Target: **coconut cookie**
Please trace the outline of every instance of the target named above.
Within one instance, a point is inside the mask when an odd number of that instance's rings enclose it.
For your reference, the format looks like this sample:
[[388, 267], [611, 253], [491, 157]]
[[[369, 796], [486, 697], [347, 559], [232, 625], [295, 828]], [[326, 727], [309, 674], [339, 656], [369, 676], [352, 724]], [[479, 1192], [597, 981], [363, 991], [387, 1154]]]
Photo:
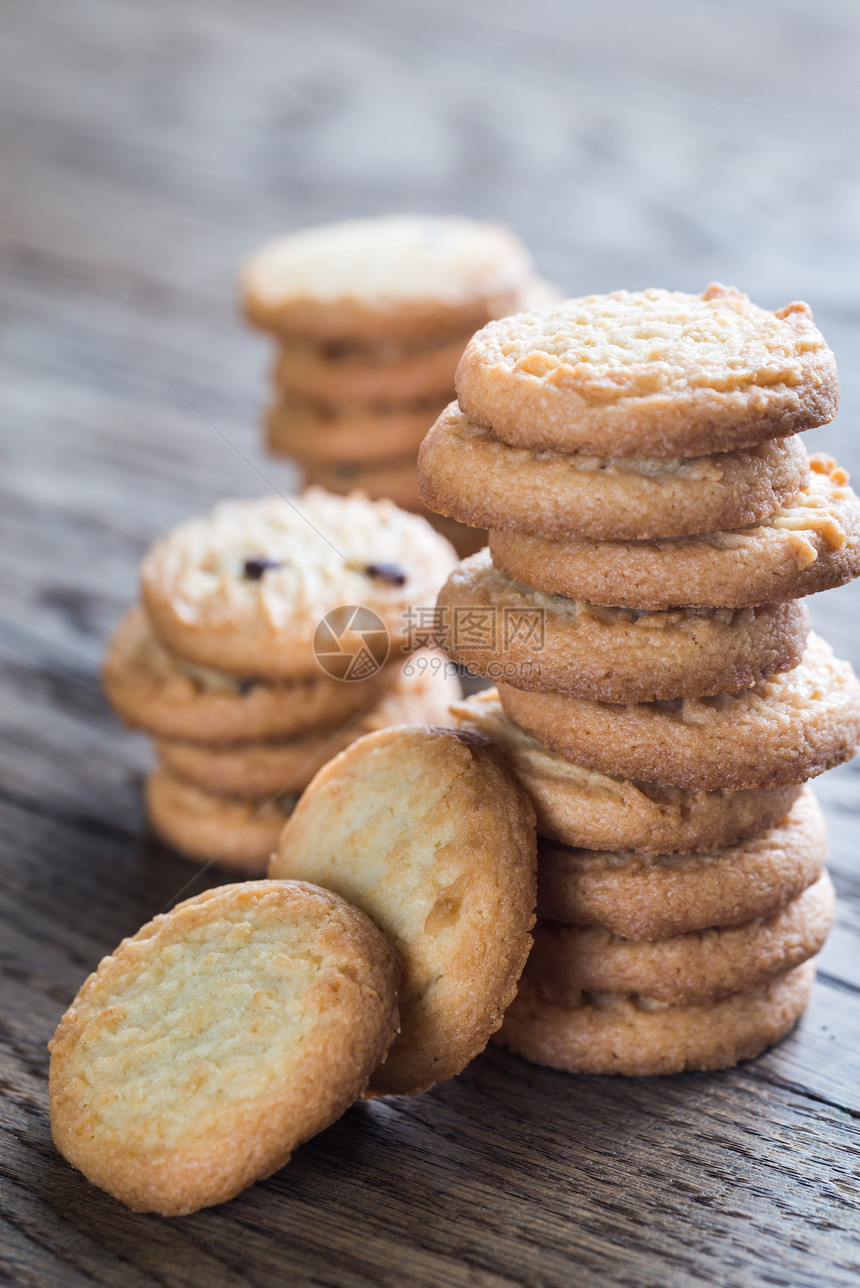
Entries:
[[735, 289], [713, 284], [700, 296], [658, 289], [587, 296], [491, 322], [473, 337], [458, 366], [456, 384], [460, 407], [467, 416], [513, 446], [612, 456], [697, 456], [749, 447], [829, 422], [839, 404], [835, 361], [805, 304], [795, 302], [772, 314]]
[[487, 741], [469, 732], [403, 726], [379, 732], [359, 741], [321, 771], [284, 829], [269, 875], [312, 880], [333, 889], [363, 909], [388, 936], [402, 959], [404, 973], [400, 996], [401, 1030], [385, 1064], [374, 1074], [370, 1089], [373, 1094], [414, 1094], [456, 1074], [483, 1049], [511, 1001], [531, 944], [535, 894], [535, 818], [530, 803]]
[[354, 492], [362, 493], [373, 500], [388, 499], [402, 510], [415, 511], [421, 507], [414, 455], [405, 458], [368, 463], [354, 462], [344, 462], [330, 465], [310, 464], [306, 466], [305, 477], [308, 484], [324, 489], [328, 492], [346, 496]]
[[373, 654], [373, 672], [389, 650], [403, 644], [409, 631], [405, 611], [410, 604], [432, 603], [436, 590], [455, 562], [453, 549], [422, 519], [402, 512], [388, 502], [373, 503], [361, 496], [338, 498], [313, 489], [294, 501], [275, 496], [254, 500], [219, 503], [209, 516], [181, 524], [153, 547], [142, 562], [141, 577], [144, 602], [158, 636], [167, 647], [191, 661], [241, 676], [255, 675], [277, 680], [319, 677], [321, 669], [314, 652], [314, 637], [323, 616], [339, 607], [353, 605], [367, 611], [353, 618], [348, 652]]
[[578, 926], [599, 927], [626, 940], [660, 940], [715, 926], [736, 926], [771, 914], [785, 906], [821, 877], [827, 849], [824, 819], [811, 791], [806, 787], [788, 815], [777, 825], [739, 844], [706, 853], [650, 854], [636, 851], [614, 852], [572, 848], [547, 839], [538, 843], [538, 912], [542, 918]]
[[64, 1156], [95, 1184], [135, 1210], [179, 1216], [224, 1201], [285, 1165], [294, 1149], [334, 1121], [360, 1096], [397, 1030], [397, 966], [386, 940], [365, 916], [330, 892], [297, 882], [260, 881], [220, 887], [182, 903], [152, 921], [101, 961], [65, 1014], [50, 1045], [50, 1114], [53, 1139]]
[[504, 531], [491, 531], [488, 541], [494, 564], [537, 589], [602, 604], [654, 611], [678, 605], [743, 607], [799, 598], [847, 583], [860, 574], [860, 501], [848, 485], [848, 475], [828, 456], [812, 455], [810, 483], [765, 522], [742, 529], [676, 540], [636, 542], [552, 539]]
[[560, 693], [527, 692], [501, 683], [498, 687], [503, 710], [514, 723], [559, 754], [605, 773], [705, 790], [762, 788], [803, 782], [853, 757], [860, 741], [860, 685], [849, 664], [835, 659], [827, 642], [811, 633], [803, 659], [796, 668], [762, 681], [746, 691], [701, 699], [690, 698], [626, 705], [593, 702]]
[[324, 343], [359, 338], [366, 343], [418, 343], [470, 334], [491, 318], [500, 316], [514, 309], [533, 272], [530, 257], [516, 235], [501, 226], [457, 218], [392, 215], [309, 228], [266, 244], [246, 261], [241, 274], [242, 301], [247, 318], [259, 326], [299, 340], [313, 339]]
[[476, 527], [525, 532], [552, 539], [571, 536], [602, 540], [634, 540], [675, 537], [749, 525], [770, 515], [808, 483], [810, 472], [805, 450], [798, 439], [774, 440], [750, 449], [696, 458], [600, 457], [511, 447], [466, 417], [453, 402], [443, 413], [423, 441], [419, 457], [421, 499], [429, 508]]
[[686, 696], [701, 697], [741, 689], [800, 662], [809, 627], [807, 609], [797, 601], [736, 610], [688, 608], [650, 613], [601, 606], [537, 592], [493, 566], [486, 550], [460, 563], [440, 591], [437, 599], [442, 645], [452, 659], [476, 672], [521, 689], [564, 693], [594, 700], [627, 703]]
[[276, 359], [273, 374], [275, 387], [291, 395], [303, 395], [310, 399], [364, 406], [374, 406], [383, 400], [394, 403], [431, 399], [437, 407], [451, 396], [456, 368], [472, 332], [465, 332], [436, 344], [405, 348], [395, 343], [371, 345], [339, 342], [328, 346], [297, 343], [283, 345]]
[[496, 1041], [532, 1062], [575, 1073], [644, 1076], [672, 1074], [690, 1070], [730, 1068], [743, 1060], [751, 1059], [781, 1040], [793, 1027], [806, 1008], [815, 974], [813, 962], [808, 962], [755, 988], [697, 1005], [669, 1007], [642, 999], [603, 994], [583, 998], [583, 1005], [570, 1009], [547, 1002], [527, 972]]
[[[569, 761], [522, 732], [505, 716], [494, 688], [450, 707], [458, 726], [474, 730], [493, 740], [535, 807], [539, 835], [563, 844], [555, 848], [548, 841], [541, 844], [542, 866], [539, 900], [542, 915], [560, 920], [578, 920], [568, 912], [579, 905], [579, 887], [569, 875], [578, 861], [565, 846], [604, 851], [634, 851], [662, 856], [655, 861], [655, 872], [668, 854], [680, 851], [710, 851], [728, 847], [775, 826], [786, 817], [801, 789], [798, 785], [741, 791], [687, 789], [606, 774]], [[629, 855], [631, 884], [628, 913], [633, 916], [640, 889], [636, 855]], [[623, 858], [619, 875], [615, 856], [608, 855], [606, 881], [626, 890]], [[589, 870], [590, 889], [597, 889], [600, 860], [594, 859]], [[652, 869], [647, 858], [641, 861], [647, 876]], [[673, 915], [667, 904], [664, 915]]]
[[385, 462], [397, 457], [414, 456], [438, 409], [437, 402], [404, 405], [386, 404], [365, 408], [348, 405], [338, 406], [285, 397], [272, 406], [266, 416], [266, 442], [270, 450], [315, 465], [329, 467], [341, 462]]

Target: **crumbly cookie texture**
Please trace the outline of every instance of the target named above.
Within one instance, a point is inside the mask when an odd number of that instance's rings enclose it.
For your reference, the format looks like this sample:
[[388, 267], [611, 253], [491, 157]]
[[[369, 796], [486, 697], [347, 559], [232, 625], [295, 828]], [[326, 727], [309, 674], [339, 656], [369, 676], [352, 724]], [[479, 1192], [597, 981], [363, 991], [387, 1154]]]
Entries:
[[538, 843], [538, 914], [551, 921], [600, 927], [627, 940], [660, 940], [716, 926], [734, 926], [770, 915], [787, 904], [821, 877], [827, 849], [823, 816], [808, 786], [780, 823], [739, 844], [705, 853], [650, 854], [636, 850], [616, 852], [572, 848], [547, 839]]
[[546, 1002], [527, 972], [496, 1041], [532, 1062], [575, 1073], [651, 1076], [731, 1067], [744, 1060], [751, 1059], [784, 1038], [806, 1009], [815, 975], [814, 963], [808, 962], [758, 987], [699, 1005], [666, 1007], [634, 998], [602, 994], [592, 996], [574, 1010]]
[[414, 1094], [456, 1074], [484, 1048], [515, 992], [531, 943], [535, 896], [535, 837], [533, 808], [490, 744], [475, 734], [452, 730], [402, 726], [367, 736], [324, 768], [304, 796], [283, 832], [269, 876], [307, 879], [333, 889], [366, 912], [391, 940], [402, 958], [404, 972], [400, 998], [401, 1032], [387, 1059], [371, 1079], [372, 1094]]
[[680, 609], [649, 613], [599, 606], [537, 591], [494, 567], [486, 550], [460, 563], [439, 592], [440, 640], [451, 658], [475, 672], [524, 690], [567, 693], [584, 698], [620, 703], [660, 700], [683, 696], [700, 697], [739, 690], [800, 662], [809, 628], [808, 610], [799, 602], [776, 603], [748, 609]]
[[51, 1129], [58, 1148], [88, 1179], [135, 1210], [179, 1215], [222, 1202], [283, 1166], [297, 1146], [335, 1120], [362, 1093], [372, 1070], [382, 1059], [397, 1029], [397, 964], [386, 940], [366, 917], [332, 893], [300, 883], [263, 881], [221, 887], [181, 904], [122, 942], [86, 981], [58, 1027], [51, 1045], [50, 1092]]
[[657, 289], [583, 297], [490, 323], [473, 337], [459, 364], [456, 381], [459, 404], [468, 417], [513, 446], [586, 452], [603, 456], [696, 456], [740, 448], [792, 434], [832, 420], [839, 400], [835, 361], [805, 304], [792, 303], [774, 313], [758, 307], [736, 289], [713, 284], [700, 296]]
[[506, 531], [490, 531], [489, 546], [494, 564], [535, 588], [601, 604], [656, 611], [678, 605], [743, 607], [799, 598], [844, 584], [860, 575], [860, 501], [848, 484], [848, 475], [829, 457], [818, 453], [810, 458], [810, 483], [766, 520], [743, 529], [681, 539], [632, 542], [545, 538]]
[[438, 402], [411, 404], [381, 404], [365, 407], [350, 405], [334, 406], [285, 395], [268, 410], [266, 417], [266, 441], [270, 450], [302, 462], [327, 467], [343, 463], [376, 463], [404, 457], [410, 457], [410, 467], [414, 474], [414, 457], [438, 410]]
[[240, 282], [244, 312], [253, 323], [286, 336], [327, 342], [355, 338], [370, 342], [422, 340], [470, 333], [490, 319], [514, 309], [532, 274], [531, 259], [519, 239], [505, 227], [458, 218], [393, 215], [308, 228], [268, 243], [245, 261]]
[[[539, 835], [580, 850], [627, 851], [658, 855], [656, 871], [667, 855], [680, 851], [711, 851], [734, 845], [771, 828], [785, 818], [801, 790], [799, 785], [736, 791], [673, 787], [599, 772], [561, 756], [516, 727], [503, 712], [496, 689], [490, 689], [450, 707], [458, 726], [481, 733], [497, 744], [508, 765], [530, 797], [535, 808]], [[549, 900], [541, 915], [562, 920], [575, 920], [561, 910], [577, 907], [572, 881], [562, 883], [575, 860], [558, 857], [550, 867], [550, 841], [542, 845], [546, 877], [538, 892], [539, 902]], [[631, 918], [637, 915], [637, 901], [646, 894], [638, 873], [631, 876], [630, 898], [625, 897], [624, 908]], [[681, 915], [682, 910], [665, 907], [666, 917]], [[647, 857], [641, 861], [646, 875], [651, 871]], [[633, 934], [647, 938], [646, 932], [637, 930]], [[593, 877], [597, 859], [588, 870]]]
[[250, 876], [263, 876], [286, 820], [294, 809], [297, 796], [286, 794], [257, 801], [213, 795], [160, 766], [147, 775], [145, 790], [146, 807], [150, 825], [163, 842], [191, 861]]
[[439, 586], [455, 562], [454, 550], [422, 518], [404, 513], [388, 501], [374, 503], [361, 496], [335, 497], [313, 488], [294, 501], [275, 496], [253, 501], [222, 502], [209, 515], [180, 525], [150, 549], [141, 566], [142, 597], [155, 629], [166, 646], [187, 659], [240, 676], [257, 675], [275, 680], [318, 677], [321, 671], [312, 646], [317, 625], [328, 612], [343, 605], [359, 605], [377, 614], [390, 637], [392, 652], [407, 639], [406, 606], [432, 603]]
[[419, 456], [421, 500], [431, 509], [476, 527], [525, 532], [547, 538], [584, 537], [596, 540], [636, 540], [675, 537], [749, 525], [767, 517], [808, 483], [810, 471], [806, 453], [799, 439], [774, 440], [749, 449], [695, 458], [634, 456], [617, 458], [511, 447], [467, 418], [453, 402], [441, 415], [423, 441]]
[[472, 333], [465, 333], [436, 344], [405, 348], [394, 343], [366, 346], [352, 344], [316, 345], [298, 342], [283, 344], [276, 358], [273, 373], [274, 386], [286, 394], [353, 406], [365, 413], [382, 401], [391, 405], [430, 399], [438, 406], [452, 395], [455, 370]]
[[305, 479], [308, 484], [342, 496], [359, 493], [373, 500], [388, 499], [403, 511], [419, 511], [421, 506], [414, 453], [392, 460], [365, 463], [355, 461], [327, 464], [307, 463], [305, 470]]
[[860, 742], [860, 686], [849, 663], [835, 659], [828, 644], [811, 632], [803, 659], [796, 668], [762, 681], [744, 692], [700, 699], [686, 698], [645, 704], [611, 705], [555, 693], [526, 692], [500, 683], [499, 694], [504, 711], [513, 722], [564, 757], [607, 773], [702, 790], [762, 788], [802, 782], [852, 758]]

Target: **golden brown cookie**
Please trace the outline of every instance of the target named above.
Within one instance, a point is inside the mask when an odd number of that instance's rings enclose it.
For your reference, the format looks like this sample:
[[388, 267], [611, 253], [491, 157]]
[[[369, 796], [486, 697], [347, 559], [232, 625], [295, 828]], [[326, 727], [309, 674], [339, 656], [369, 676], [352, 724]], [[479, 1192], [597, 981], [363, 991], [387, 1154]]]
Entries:
[[339, 342], [327, 345], [292, 342], [279, 348], [273, 371], [274, 386], [285, 394], [303, 396], [310, 399], [356, 405], [366, 409], [383, 401], [393, 404], [430, 400], [438, 407], [450, 398], [457, 364], [472, 333], [465, 332], [437, 343], [406, 347], [394, 342], [373, 345]]
[[397, 1028], [397, 966], [386, 940], [366, 917], [332, 893], [300, 883], [264, 881], [220, 887], [181, 904], [150, 922], [98, 965], [66, 1012], [51, 1043], [50, 1093], [51, 1127], [56, 1146], [88, 1179], [133, 1209], [177, 1216], [223, 1201], [285, 1165], [295, 1147], [336, 1120], [363, 1091], [371, 1072], [383, 1058]]
[[402, 958], [404, 974], [400, 998], [401, 1030], [385, 1064], [373, 1075], [371, 1093], [412, 1095], [456, 1074], [483, 1049], [511, 1000], [530, 947], [535, 897], [535, 813], [487, 740], [461, 731], [400, 726], [365, 737], [321, 770], [284, 829], [269, 876], [308, 879], [334, 889], [363, 909], [388, 936]]
[[362, 494], [374, 501], [388, 499], [405, 512], [421, 510], [415, 454], [393, 460], [372, 462], [366, 465], [357, 461], [326, 465], [310, 463], [305, 467], [305, 479], [308, 484], [338, 495], [347, 496], [353, 492]]
[[627, 940], [659, 940], [715, 926], [733, 926], [767, 916], [789, 903], [822, 875], [827, 848], [824, 819], [808, 786], [778, 825], [738, 844], [706, 853], [651, 854], [638, 851], [611, 852], [573, 848], [548, 839], [538, 842], [538, 912], [541, 917], [557, 922], [600, 927]]
[[660, 610], [680, 605], [744, 607], [798, 598], [847, 583], [860, 574], [860, 501], [848, 485], [848, 476], [826, 455], [811, 456], [812, 476], [809, 485], [768, 520], [748, 528], [683, 539], [635, 542], [549, 539], [512, 532], [492, 531], [488, 540], [494, 565], [537, 589], [597, 603], [643, 610]]
[[451, 659], [477, 673], [520, 689], [565, 693], [583, 698], [620, 703], [647, 702], [684, 696], [701, 697], [742, 689], [800, 662], [809, 628], [808, 612], [802, 602], [792, 601], [742, 609], [684, 608], [650, 613], [594, 605], [536, 591], [493, 566], [486, 550], [458, 564], [439, 593], [440, 642]]
[[696, 458], [601, 457], [509, 447], [489, 430], [471, 422], [453, 402], [441, 415], [422, 442], [419, 460], [421, 499], [429, 508], [476, 527], [532, 533], [548, 539], [583, 537], [599, 540], [636, 540], [673, 537], [745, 526], [766, 518], [808, 483], [810, 471], [805, 450], [799, 439], [774, 440], [750, 449]]
[[527, 972], [496, 1041], [532, 1062], [575, 1073], [647, 1076], [732, 1067], [742, 1060], [751, 1059], [782, 1039], [793, 1027], [806, 1008], [815, 974], [814, 964], [809, 962], [756, 988], [697, 1005], [668, 1007], [639, 999], [604, 995], [594, 996], [573, 1010], [546, 1002]]
[[387, 404], [364, 408], [347, 405], [337, 406], [284, 397], [271, 407], [266, 416], [266, 442], [270, 451], [325, 469], [341, 464], [383, 462], [396, 458], [409, 457], [414, 472], [414, 457], [438, 410], [438, 403], [399, 406]]
[[761, 788], [802, 782], [852, 758], [860, 741], [860, 686], [849, 663], [835, 659], [828, 644], [811, 633], [803, 660], [796, 668], [772, 677], [743, 692], [701, 699], [687, 698], [644, 704], [624, 705], [592, 702], [560, 693], [527, 692], [502, 684], [498, 685], [502, 707], [513, 722], [545, 745], [576, 762], [611, 774], [703, 790]]
[[[517, 728], [504, 714], [494, 688], [450, 707], [458, 726], [476, 731], [493, 740], [535, 807], [539, 835], [572, 847], [606, 851], [632, 850], [662, 856], [680, 851], [710, 851], [737, 844], [782, 822], [802, 789], [797, 785], [737, 791], [671, 787], [661, 783], [633, 780], [593, 770], [560, 756]], [[546, 910], [543, 915], [569, 919]], [[559, 894], [554, 906], [562, 907]]]
[[697, 456], [749, 447], [772, 438], [782, 438], [832, 420], [839, 400], [835, 361], [805, 304], [795, 302], [774, 313], [758, 307], [736, 289], [713, 284], [700, 296], [658, 289], [587, 296], [491, 322], [472, 338], [458, 366], [456, 385], [460, 406], [469, 418], [512, 446], [586, 453], [601, 456]]

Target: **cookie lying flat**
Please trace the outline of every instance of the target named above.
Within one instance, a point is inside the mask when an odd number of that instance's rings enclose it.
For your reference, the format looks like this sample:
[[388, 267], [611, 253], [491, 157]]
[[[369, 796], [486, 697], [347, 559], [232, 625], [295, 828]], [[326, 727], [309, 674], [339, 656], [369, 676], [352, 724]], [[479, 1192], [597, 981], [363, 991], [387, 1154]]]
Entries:
[[308, 484], [342, 496], [356, 492], [375, 500], [388, 499], [402, 510], [415, 511], [421, 508], [415, 459], [414, 453], [393, 460], [373, 462], [366, 465], [359, 462], [346, 462], [328, 465], [311, 463], [306, 466], [305, 477]]
[[438, 410], [438, 402], [401, 406], [384, 404], [363, 409], [348, 405], [338, 407], [291, 398], [283, 398], [270, 408], [266, 417], [266, 442], [271, 451], [325, 467], [341, 462], [384, 461], [406, 456], [413, 459]]
[[373, 1094], [415, 1094], [460, 1072], [484, 1047], [514, 995], [531, 943], [535, 896], [535, 818], [530, 804], [489, 743], [473, 733], [403, 726], [373, 734], [357, 743], [324, 768], [303, 797], [284, 831], [269, 870], [270, 876], [311, 879], [333, 889], [363, 909], [388, 936], [402, 959], [404, 974], [400, 997], [401, 1031], [384, 1065], [372, 1076]]
[[[772, 827], [785, 818], [801, 790], [797, 785], [742, 791], [686, 789], [605, 774], [574, 763], [552, 751], [522, 732], [505, 716], [494, 688], [450, 707], [458, 726], [480, 732], [497, 744], [508, 765], [530, 797], [535, 808], [539, 835], [572, 847], [605, 851], [633, 850], [661, 855], [682, 851], [712, 851], [735, 844]], [[539, 886], [539, 902], [551, 896], [556, 910], [567, 906], [560, 891], [552, 896]], [[548, 910], [543, 915], [561, 920], [574, 919]], [[542, 848], [545, 869], [549, 870], [548, 842]], [[558, 858], [559, 882], [568, 866]], [[630, 914], [636, 914], [631, 901]]]
[[160, 767], [148, 774], [145, 790], [147, 813], [152, 828], [165, 844], [192, 861], [252, 876], [264, 876], [268, 861], [275, 848], [285, 822], [295, 807], [296, 796], [287, 794], [270, 799], [252, 801], [213, 795]]
[[329, 677], [320, 670], [317, 677], [290, 683], [270, 684], [248, 677], [242, 679], [188, 662], [160, 646], [143, 609], [137, 606], [128, 612], [114, 632], [101, 675], [110, 703], [127, 724], [166, 738], [222, 743], [301, 735], [316, 729], [345, 722], [368, 705], [375, 702], [396, 682], [397, 667], [390, 663], [366, 680], [346, 682]]
[[353, 343], [325, 346], [296, 343], [282, 346], [277, 356], [273, 372], [274, 385], [286, 393], [347, 404], [378, 404], [382, 399], [395, 403], [431, 398], [438, 406], [450, 397], [457, 365], [472, 332], [464, 333], [437, 344], [406, 348], [394, 343], [370, 346]]
[[531, 261], [519, 238], [501, 226], [457, 218], [392, 215], [309, 228], [266, 244], [246, 261], [241, 274], [242, 301], [247, 318], [260, 326], [286, 336], [326, 342], [358, 338], [370, 343], [392, 341], [401, 344], [463, 335], [517, 306], [521, 291], [531, 277]]
[[302, 884], [263, 881], [222, 887], [190, 900], [150, 922], [98, 965], [64, 1016], [51, 1043], [50, 1096], [52, 1133], [57, 1147], [89, 1180], [135, 1210], [180, 1215], [226, 1200], [284, 1165], [296, 1147], [334, 1121], [363, 1092], [372, 1069], [381, 1061], [397, 1029], [397, 968], [387, 942], [366, 917], [330, 892]]
[[684, 696], [701, 697], [739, 690], [800, 662], [809, 628], [808, 611], [798, 600], [738, 610], [689, 608], [650, 613], [598, 606], [536, 591], [492, 566], [488, 550], [459, 563], [438, 594], [441, 644], [451, 658], [476, 673], [521, 689], [570, 694], [583, 698], [621, 703], [640, 702]]
[[410, 604], [432, 603], [436, 590], [455, 562], [453, 549], [422, 519], [402, 512], [388, 502], [373, 503], [362, 497], [339, 498], [314, 489], [293, 501], [278, 497], [220, 503], [209, 516], [183, 523], [150, 549], [141, 566], [143, 602], [164, 645], [190, 660], [241, 676], [256, 675], [276, 679], [318, 678], [321, 670], [312, 646], [318, 624], [329, 611], [344, 605], [357, 605], [376, 615], [388, 632], [392, 653], [408, 633], [403, 610]]
[[515, 724], [559, 754], [606, 773], [707, 790], [760, 788], [803, 782], [853, 757], [860, 741], [860, 686], [849, 664], [835, 659], [827, 643], [811, 633], [803, 660], [796, 668], [762, 681], [744, 692], [713, 697], [628, 705], [589, 702], [569, 695], [526, 692], [500, 683], [499, 694], [504, 711]]
[[527, 972], [496, 1041], [534, 1063], [576, 1073], [647, 1076], [732, 1067], [742, 1060], [752, 1059], [787, 1035], [806, 1008], [815, 974], [814, 964], [809, 962], [757, 988], [696, 1006], [664, 1008], [635, 999], [602, 995], [573, 1010], [546, 1002]]
[[537, 589], [597, 603], [643, 610], [661, 610], [682, 603], [689, 605], [742, 607], [799, 598], [844, 584], [860, 575], [860, 501], [847, 484], [848, 476], [830, 457], [812, 455], [810, 484], [765, 522], [743, 529], [677, 540], [634, 542], [549, 539], [512, 532], [490, 531], [489, 545], [494, 564]]
[[748, 525], [771, 515], [810, 480], [805, 449], [798, 439], [775, 440], [747, 450], [696, 458], [596, 457], [511, 447], [496, 438], [490, 430], [470, 422], [453, 402], [441, 415], [422, 443], [419, 458], [421, 498], [429, 508], [476, 527], [527, 532], [551, 539], [571, 536], [602, 540], [668, 538]]
[[806, 787], [788, 815], [776, 826], [742, 843], [707, 853], [649, 854], [635, 851], [613, 852], [572, 848], [547, 839], [538, 843], [538, 915], [551, 921], [601, 927], [627, 940], [659, 940], [715, 926], [733, 926], [767, 916], [789, 903], [821, 876], [827, 850], [825, 826], [821, 812], [810, 790]]
[[657, 289], [589, 296], [491, 322], [472, 338], [458, 367], [456, 385], [460, 406], [469, 418], [512, 446], [584, 452], [602, 456], [696, 456], [748, 447], [772, 438], [782, 438], [832, 420], [839, 400], [835, 361], [805, 304], [793, 303], [774, 313], [758, 307], [737, 290], [713, 284], [700, 296]]

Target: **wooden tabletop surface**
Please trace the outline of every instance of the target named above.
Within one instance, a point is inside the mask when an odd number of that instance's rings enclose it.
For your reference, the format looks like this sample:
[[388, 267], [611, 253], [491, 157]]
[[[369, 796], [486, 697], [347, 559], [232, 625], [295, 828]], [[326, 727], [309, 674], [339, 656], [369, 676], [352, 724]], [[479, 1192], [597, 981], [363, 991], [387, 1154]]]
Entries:
[[[122, 936], [202, 883], [195, 871], [147, 838], [139, 798], [146, 743], [121, 731], [101, 697], [96, 670], [109, 630], [136, 593], [136, 563], [153, 537], [224, 495], [253, 495], [292, 484], [289, 470], [259, 453], [256, 426], [268, 357], [265, 344], [240, 326], [234, 308], [235, 262], [265, 236], [318, 220], [398, 209], [471, 214], [510, 221], [533, 248], [541, 269], [573, 293], [658, 284], [699, 291], [711, 278], [736, 283], [769, 308], [805, 297], [838, 355], [844, 393], [838, 421], [808, 438], [860, 473], [860, 267], [860, 188], [856, 164], [860, 6], [826, 0], [566, 4], [559, 0], [320, 0], [296, 5], [285, 0], [7, 0], [0, 77], [2, 184], [0, 691], [0, 848], [2, 860], [2, 1281], [22, 1285], [232, 1285], [440, 1286], [685, 1285], [847, 1285], [857, 1283], [860, 1080], [860, 877], [857, 864], [858, 768], [846, 767], [821, 779], [840, 909], [807, 1017], [782, 1047], [732, 1072], [648, 1080], [579, 1079], [540, 1069], [492, 1048], [458, 1078], [413, 1101], [358, 1105], [275, 1176], [227, 1205], [176, 1221], [131, 1214], [91, 1186], [53, 1151], [46, 1114], [47, 1040], [84, 977]], [[815, 599], [812, 617], [841, 654], [860, 664], [860, 594], [854, 586]]]

